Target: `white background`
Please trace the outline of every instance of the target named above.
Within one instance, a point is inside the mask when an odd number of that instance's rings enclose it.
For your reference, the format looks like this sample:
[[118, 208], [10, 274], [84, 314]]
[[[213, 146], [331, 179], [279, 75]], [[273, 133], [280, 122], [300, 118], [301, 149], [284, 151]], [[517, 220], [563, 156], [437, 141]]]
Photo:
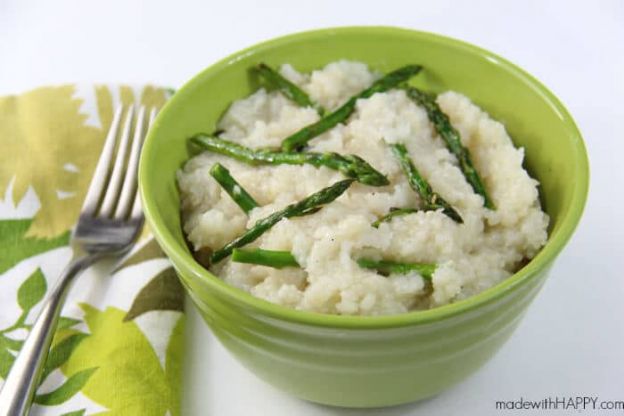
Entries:
[[[151, 83], [176, 87], [207, 65], [241, 48], [275, 36], [313, 28], [342, 25], [393, 25], [439, 33], [471, 42], [506, 57], [535, 75], [563, 101], [577, 122], [588, 146], [592, 175], [589, 198], [583, 220], [538, 297], [513, 337], [484, 368], [461, 384], [432, 399], [417, 404], [367, 411], [337, 409], [306, 403], [286, 395], [261, 382], [235, 362], [215, 340], [189, 305], [183, 408], [183, 415], [397, 415], [510, 414], [494, 410], [494, 400], [534, 399], [558, 396], [597, 395], [603, 400], [624, 400], [624, 283], [621, 272], [624, 261], [624, 47], [624, 1], [419, 1], [324, 1], [291, 2], [272, 0], [245, 2], [228, 0], [206, 2], [124, 1], [0, 1], [0, 94], [20, 92], [39, 85], [81, 81]], [[578, 414], [574, 412], [554, 411], [550, 414]]]

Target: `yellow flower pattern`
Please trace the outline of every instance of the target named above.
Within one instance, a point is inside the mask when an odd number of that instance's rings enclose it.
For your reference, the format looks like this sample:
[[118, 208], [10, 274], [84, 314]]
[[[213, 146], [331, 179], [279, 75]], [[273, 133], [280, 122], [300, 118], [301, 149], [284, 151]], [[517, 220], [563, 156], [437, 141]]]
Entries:
[[[13, 180], [13, 198], [15, 202], [22, 199], [29, 187], [33, 188], [41, 203], [41, 208], [35, 216], [27, 234], [32, 237], [49, 238], [55, 237], [71, 228], [76, 220], [98, 158], [113, 112], [113, 101], [110, 87], [104, 86], [95, 87], [100, 128], [84, 124], [88, 116], [80, 111], [82, 100], [75, 96], [76, 87], [72, 85], [55, 87], [42, 87], [22, 95], [0, 98], [0, 139], [2, 143], [2, 162], [0, 166], [0, 195], [4, 195], [9, 184]], [[130, 87], [119, 87], [119, 97], [122, 104], [140, 103], [145, 105], [161, 107], [165, 103], [167, 93], [162, 89], [146, 86], [138, 98]]]

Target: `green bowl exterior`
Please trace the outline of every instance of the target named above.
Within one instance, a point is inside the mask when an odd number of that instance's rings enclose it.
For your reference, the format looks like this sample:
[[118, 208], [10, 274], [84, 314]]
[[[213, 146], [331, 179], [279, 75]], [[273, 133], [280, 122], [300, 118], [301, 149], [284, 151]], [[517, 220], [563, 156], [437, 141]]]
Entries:
[[191, 278], [193, 271], [181, 267], [178, 271], [193, 301], [209, 326], [224, 346], [246, 367], [259, 377], [286, 392], [307, 400], [336, 406], [355, 407], [381, 407], [416, 401], [436, 394], [467, 377], [487, 361], [512, 334], [524, 312], [544, 281], [545, 271], [528, 280], [507, 295], [479, 308], [446, 319], [402, 327], [356, 328], [327, 327], [289, 321], [261, 313], [244, 302], [218, 295], [198, 276]]
[[[305, 32], [268, 41], [237, 53], [207, 68], [181, 88], [159, 114], [145, 142], [139, 170], [139, 181], [146, 218], [157, 240], [170, 258], [190, 296], [211, 329], [227, 349], [258, 376], [283, 390], [308, 400], [337, 406], [370, 407], [391, 405], [418, 400], [435, 394], [463, 379], [487, 361], [511, 334], [544, 281], [553, 261], [569, 239], [580, 219], [587, 197], [589, 174], [587, 156], [580, 133], [562, 104], [543, 86], [528, 74], [494, 54], [459, 41], [427, 33], [389, 27], [349, 27]], [[194, 261], [185, 243], [181, 228], [179, 197], [174, 174], [189, 157], [185, 139], [198, 132], [211, 132], [228, 104], [251, 93], [259, 86], [248, 69], [261, 61], [274, 65], [290, 63], [302, 71], [309, 71], [339, 59], [359, 60], [368, 63], [374, 70], [387, 71], [408, 63], [422, 63], [426, 70], [414, 80], [414, 84], [435, 92], [452, 89], [465, 94], [504, 124], [516, 144], [526, 149], [526, 169], [541, 182], [542, 205], [551, 218], [548, 244], [524, 268], [498, 285], [466, 300], [430, 310], [380, 317], [361, 317], [326, 315], [293, 310], [258, 299], [221, 281]]]

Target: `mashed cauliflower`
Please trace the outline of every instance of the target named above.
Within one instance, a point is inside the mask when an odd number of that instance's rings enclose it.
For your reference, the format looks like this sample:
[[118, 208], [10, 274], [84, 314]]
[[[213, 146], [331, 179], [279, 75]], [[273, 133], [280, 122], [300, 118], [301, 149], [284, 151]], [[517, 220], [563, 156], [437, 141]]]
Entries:
[[[356, 109], [348, 120], [309, 142], [309, 151], [358, 154], [390, 180], [390, 186], [373, 187], [355, 183], [340, 197], [313, 215], [282, 220], [248, 247], [291, 251], [302, 268], [279, 269], [233, 262], [228, 258], [212, 266], [211, 271], [228, 283], [269, 301], [297, 309], [331, 314], [360, 315], [394, 314], [442, 305], [474, 295], [496, 284], [511, 275], [528, 259], [534, 256], [546, 242], [548, 217], [540, 208], [536, 181], [522, 168], [524, 150], [515, 148], [503, 125], [492, 119], [465, 96], [451, 91], [438, 95], [437, 102], [459, 132], [496, 207], [494, 211], [483, 208], [483, 200], [466, 181], [453, 156], [433, 128], [425, 111], [408, 98], [402, 90], [391, 90], [357, 102]], [[206, 247], [219, 248], [241, 234], [258, 220], [344, 178], [338, 171], [306, 165], [251, 166], [217, 154], [205, 152], [190, 159], [178, 173], [185, 232], [196, 251]], [[284, 138], [320, 118], [315, 109], [299, 107], [279, 93], [261, 89], [248, 97], [234, 102], [220, 121], [223, 137], [249, 147], [279, 146]], [[298, 85], [326, 109], [335, 108], [372, 83], [379, 76], [362, 63], [339, 60], [309, 74], [301, 74], [287, 64], [281, 68], [282, 75]], [[465, 223], [459, 225], [440, 211], [423, 211], [398, 217], [375, 228], [370, 224], [394, 207], [420, 207], [419, 196], [410, 187], [388, 145], [396, 142], [404, 143], [415, 165], [434, 190], [460, 213]], [[434, 263], [438, 265], [430, 283], [417, 274], [382, 276], [374, 271], [359, 267], [355, 260], [362, 255], [372, 253], [388, 260]], [[223, 164], [260, 205], [246, 215], [209, 174], [210, 167], [217, 162]]]

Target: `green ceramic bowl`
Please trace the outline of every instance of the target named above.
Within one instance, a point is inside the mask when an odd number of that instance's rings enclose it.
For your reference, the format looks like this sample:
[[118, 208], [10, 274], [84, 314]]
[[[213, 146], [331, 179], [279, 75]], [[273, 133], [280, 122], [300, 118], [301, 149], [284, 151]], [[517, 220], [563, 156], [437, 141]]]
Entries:
[[[239, 52], [205, 69], [180, 89], [160, 112], [145, 142], [140, 165], [140, 184], [146, 217], [158, 241], [171, 260], [190, 296], [208, 325], [226, 348], [244, 365], [260, 378], [289, 393], [311, 401], [340, 406], [371, 407], [391, 405], [418, 400], [438, 393], [468, 376], [490, 359], [512, 333], [529, 304], [541, 287], [553, 262], [572, 234], [582, 214], [588, 190], [588, 163], [583, 141], [571, 117], [556, 97], [531, 76], [507, 61], [489, 52], [459, 41], [427, 33], [388, 27], [348, 27], [300, 33], [265, 42]], [[381, 317], [332, 316], [291, 310], [256, 298], [223, 282], [195, 262], [185, 243], [180, 224], [179, 197], [174, 174], [188, 158], [186, 138], [197, 132], [212, 132], [220, 116], [232, 101], [246, 96], [257, 89], [248, 75], [248, 68], [261, 61], [274, 65], [290, 63], [302, 71], [309, 71], [339, 59], [360, 60], [381, 71], [388, 71], [408, 63], [422, 63], [427, 69], [416, 78], [419, 85], [433, 91], [452, 89], [463, 93], [504, 123], [516, 144], [526, 148], [526, 168], [540, 181], [543, 206], [551, 218], [550, 237], [546, 246], [528, 265], [504, 282], [472, 298], [428, 311]]]

